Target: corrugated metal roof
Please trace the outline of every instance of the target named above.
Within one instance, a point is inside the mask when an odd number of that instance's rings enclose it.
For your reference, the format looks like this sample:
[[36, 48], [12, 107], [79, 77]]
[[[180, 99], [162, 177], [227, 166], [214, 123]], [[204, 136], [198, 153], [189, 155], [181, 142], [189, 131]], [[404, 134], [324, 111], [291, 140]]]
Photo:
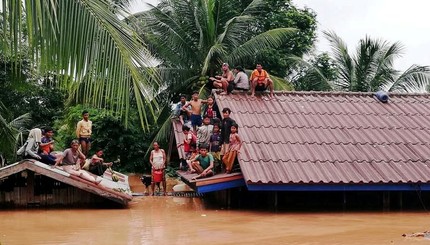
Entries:
[[266, 96], [253, 98], [246, 94], [222, 95], [216, 94], [216, 100], [220, 109], [228, 106], [232, 111], [231, 117], [239, 124], [239, 134], [244, 142], [238, 157], [245, 180], [248, 184], [317, 183], [430, 183], [430, 162], [429, 158], [430, 132], [430, 94], [390, 94], [389, 103], [382, 103], [371, 93], [290, 92], [284, 93], [276, 93], [273, 100]]

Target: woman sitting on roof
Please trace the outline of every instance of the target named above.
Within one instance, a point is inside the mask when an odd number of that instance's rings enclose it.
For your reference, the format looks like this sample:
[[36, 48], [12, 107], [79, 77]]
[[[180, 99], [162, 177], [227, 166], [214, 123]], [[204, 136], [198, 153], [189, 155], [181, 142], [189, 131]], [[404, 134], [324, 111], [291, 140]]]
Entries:
[[28, 137], [24, 145], [17, 151], [17, 155], [21, 156], [24, 158], [29, 158], [39, 160], [42, 158], [38, 155], [39, 148], [40, 142], [41, 144], [42, 133], [41, 129], [37, 128], [35, 128], [30, 130]]

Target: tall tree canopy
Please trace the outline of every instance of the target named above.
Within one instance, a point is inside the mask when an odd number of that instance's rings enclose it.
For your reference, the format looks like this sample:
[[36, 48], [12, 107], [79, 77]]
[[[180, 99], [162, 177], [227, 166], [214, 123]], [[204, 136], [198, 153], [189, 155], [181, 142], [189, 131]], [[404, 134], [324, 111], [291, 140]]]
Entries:
[[296, 7], [291, 0], [265, 0], [266, 4], [255, 16], [258, 20], [256, 33], [260, 33], [272, 29], [286, 27], [294, 28], [298, 31], [294, 33], [277, 48], [266, 48], [259, 53], [254, 59], [249, 61], [245, 66], [247, 67], [251, 66], [257, 62], [261, 62], [270, 73], [283, 78], [287, 77], [294, 67], [289, 60], [288, 57], [292, 55], [300, 57], [309, 52], [313, 48], [317, 33], [317, 27], [316, 14], [312, 10], [307, 8], [301, 9]]
[[140, 27], [142, 31], [143, 38], [154, 55], [160, 62], [161, 73], [166, 83], [165, 87], [172, 91], [183, 91], [193, 82], [197, 81], [199, 76], [213, 75], [217, 72], [222, 62], [227, 62], [233, 65], [242, 64], [256, 56], [263, 49], [281, 46], [296, 29], [290, 28], [276, 28], [256, 35], [258, 19], [254, 17], [260, 12], [265, 5], [265, 0], [255, 0], [242, 7], [240, 1], [220, 0], [197, 0], [193, 1], [181, 0], [162, 0], [159, 5], [155, 6], [150, 10], [137, 15], [137, 19], [141, 21]]
[[147, 112], [153, 113], [151, 101], [154, 93], [151, 86], [160, 80], [152, 68], [151, 56], [134, 30], [119, 18], [125, 13], [124, 4], [117, 4], [112, 0], [54, 0], [50, 1], [30, 0], [3, 0], [1, 11], [1, 55], [9, 56], [18, 61], [21, 54], [27, 53], [33, 66], [38, 74], [46, 74], [53, 71], [60, 79], [61, 83], [69, 92], [71, 101], [88, 104], [117, 111], [127, 120], [125, 116], [128, 112], [132, 101], [136, 103], [140, 113], [142, 125], [148, 126]]

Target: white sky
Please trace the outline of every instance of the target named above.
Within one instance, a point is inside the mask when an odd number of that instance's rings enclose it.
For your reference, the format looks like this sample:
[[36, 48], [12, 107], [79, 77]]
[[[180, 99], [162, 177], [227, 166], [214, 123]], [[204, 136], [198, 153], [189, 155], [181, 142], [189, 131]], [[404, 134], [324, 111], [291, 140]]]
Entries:
[[[404, 52], [403, 57], [399, 58], [396, 63], [396, 69], [405, 70], [412, 64], [425, 65], [430, 65], [430, 0], [317, 0], [293, 0], [293, 3], [300, 7], [306, 6], [312, 9], [317, 13], [318, 29], [318, 35], [319, 41], [317, 45], [317, 51], [330, 51], [327, 41], [322, 37], [321, 30], [328, 30], [335, 31], [347, 44], [351, 52], [355, 51], [358, 41], [368, 35], [373, 38], [380, 38], [392, 43], [398, 41], [404, 45]], [[146, 9], [145, 1], [156, 5], [157, 0], [133, 0], [133, 12], [137, 12]]]

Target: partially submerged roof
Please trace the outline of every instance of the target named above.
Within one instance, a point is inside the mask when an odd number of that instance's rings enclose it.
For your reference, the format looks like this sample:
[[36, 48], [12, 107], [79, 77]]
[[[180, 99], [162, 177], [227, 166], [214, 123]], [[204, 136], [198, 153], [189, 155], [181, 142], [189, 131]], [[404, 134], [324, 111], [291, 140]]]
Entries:
[[[429, 149], [430, 143], [430, 94], [390, 94], [389, 103], [382, 103], [371, 93], [292, 92], [275, 93], [274, 98], [269, 99], [268, 95], [253, 97], [247, 94], [215, 95], [219, 108], [229, 107], [232, 111], [231, 117], [239, 124], [239, 133], [244, 143], [238, 157], [244, 177], [249, 189], [264, 189], [263, 185], [270, 185], [272, 190], [295, 190], [299, 186], [310, 189], [309, 184], [326, 184], [330, 186], [344, 184], [341, 188], [345, 189], [349, 185], [373, 185], [375, 189], [390, 189], [394, 185], [404, 184], [402, 188], [415, 188], [412, 183], [430, 183]], [[382, 188], [380, 184], [387, 185]]]
[[243, 177], [241, 173], [234, 173], [228, 174], [222, 173], [218, 173], [213, 176], [205, 178], [202, 178], [195, 180], [192, 178], [198, 175], [194, 173], [190, 173], [186, 171], [177, 171], [177, 173], [181, 178], [182, 181], [192, 188], [198, 193], [204, 193], [222, 190], [228, 189], [236, 187], [240, 187], [245, 185]]
[[29, 170], [48, 177], [83, 190], [116, 202], [125, 206], [132, 200], [132, 197], [128, 181], [128, 176], [115, 172], [119, 177], [119, 181], [114, 183], [106, 172], [100, 184], [95, 184], [86, 180], [63, 171], [61, 167], [54, 168], [43, 163], [33, 160], [25, 160], [0, 168], [0, 180], [11, 175], [25, 170]]

